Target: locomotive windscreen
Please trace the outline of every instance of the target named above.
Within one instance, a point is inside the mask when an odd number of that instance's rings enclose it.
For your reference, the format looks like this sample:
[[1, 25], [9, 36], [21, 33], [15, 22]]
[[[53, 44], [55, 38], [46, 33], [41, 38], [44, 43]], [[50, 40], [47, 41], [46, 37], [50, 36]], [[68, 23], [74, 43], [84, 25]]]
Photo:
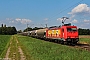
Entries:
[[67, 28], [68, 33], [69, 32], [73, 31], [77, 31], [77, 28]]

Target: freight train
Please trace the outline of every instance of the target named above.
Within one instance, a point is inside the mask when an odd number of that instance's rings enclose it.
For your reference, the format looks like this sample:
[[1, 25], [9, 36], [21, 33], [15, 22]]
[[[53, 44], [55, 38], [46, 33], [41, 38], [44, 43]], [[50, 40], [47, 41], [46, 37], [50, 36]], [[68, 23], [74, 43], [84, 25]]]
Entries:
[[65, 24], [63, 25], [58, 27], [54, 26], [55, 27], [46, 28], [35, 30], [22, 33], [23, 35], [27, 35], [33, 37], [42, 39], [52, 41], [58, 42], [62, 44], [77, 44], [77, 43], [79, 40], [78, 31], [77, 26], [71, 26], [71, 24]]
[[73, 44], [71, 45], [75, 44], [73, 45], [77, 44], [77, 43], [79, 40], [79, 38], [77, 26], [73, 26], [75, 25], [71, 26], [70, 22], [69, 24], [64, 24], [64, 23], [63, 21], [63, 25], [58, 27], [57, 26], [46, 28], [35, 30], [22, 33], [23, 35], [27, 35], [33, 37], [42, 39], [52, 41], [58, 42], [62, 44], [71, 44], [69, 45]]

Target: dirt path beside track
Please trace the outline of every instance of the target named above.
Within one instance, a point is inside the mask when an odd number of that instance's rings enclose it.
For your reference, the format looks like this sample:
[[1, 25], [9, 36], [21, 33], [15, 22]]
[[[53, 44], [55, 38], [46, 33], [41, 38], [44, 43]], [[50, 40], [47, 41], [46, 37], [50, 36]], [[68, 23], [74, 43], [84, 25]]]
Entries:
[[9, 47], [8, 47], [5, 57], [5, 59], [12, 60], [26, 60], [26, 57], [24, 53], [23, 54], [23, 50], [22, 50], [20, 45], [18, 41], [16, 36], [14, 34], [11, 38]]

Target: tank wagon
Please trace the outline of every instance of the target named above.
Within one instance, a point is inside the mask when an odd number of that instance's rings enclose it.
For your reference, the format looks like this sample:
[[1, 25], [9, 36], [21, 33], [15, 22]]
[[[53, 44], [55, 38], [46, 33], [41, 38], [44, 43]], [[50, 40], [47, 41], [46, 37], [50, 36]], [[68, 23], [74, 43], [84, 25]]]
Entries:
[[28, 32], [21, 32], [23, 33], [19, 33], [19, 35], [27, 36], [28, 34]]
[[63, 44], [66, 43], [73, 44], [77, 44], [77, 43], [79, 40], [78, 31], [77, 26], [72, 26], [69, 24], [64, 24], [64, 25], [57, 27], [53, 27], [41, 29], [30, 31], [29, 30], [28, 35], [36, 38], [39, 38], [47, 40], [59, 42]]

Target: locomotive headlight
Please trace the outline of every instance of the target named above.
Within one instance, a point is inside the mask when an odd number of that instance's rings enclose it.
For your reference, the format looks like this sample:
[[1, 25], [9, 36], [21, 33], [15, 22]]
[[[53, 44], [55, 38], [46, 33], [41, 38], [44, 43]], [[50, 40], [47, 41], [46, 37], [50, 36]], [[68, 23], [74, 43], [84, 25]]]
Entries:
[[78, 38], [78, 36], [75, 37]]
[[70, 38], [70, 36], [66, 37], [69, 38]]

